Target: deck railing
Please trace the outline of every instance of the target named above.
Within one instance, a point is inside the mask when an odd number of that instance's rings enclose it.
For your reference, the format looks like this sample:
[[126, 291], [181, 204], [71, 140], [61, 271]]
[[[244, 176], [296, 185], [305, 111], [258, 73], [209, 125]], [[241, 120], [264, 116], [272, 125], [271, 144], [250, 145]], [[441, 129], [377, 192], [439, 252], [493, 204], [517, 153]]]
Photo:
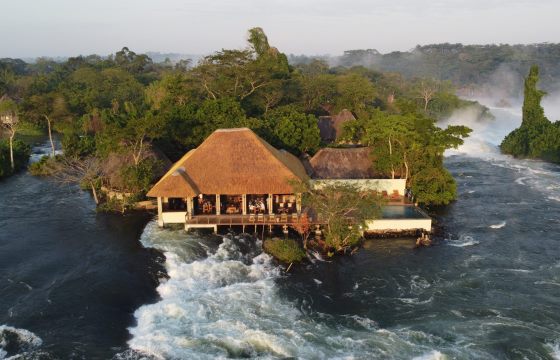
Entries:
[[[279, 225], [287, 224], [288, 225], [297, 223], [301, 220], [302, 214], [258, 214], [240, 215], [242, 214], [231, 215], [227, 214], [223, 215], [195, 215], [186, 219], [186, 224], [195, 224], [199, 225], [203, 224], [216, 225]], [[309, 223], [313, 223], [312, 219], [308, 218]]]

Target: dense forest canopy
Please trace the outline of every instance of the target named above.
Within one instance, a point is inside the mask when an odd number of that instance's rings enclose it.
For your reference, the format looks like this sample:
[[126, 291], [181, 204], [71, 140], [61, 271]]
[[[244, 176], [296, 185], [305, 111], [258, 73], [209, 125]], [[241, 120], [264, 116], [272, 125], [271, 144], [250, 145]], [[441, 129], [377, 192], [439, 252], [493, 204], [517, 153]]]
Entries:
[[[401, 52], [399, 51], [383, 54], [374, 49], [351, 50], [345, 51], [343, 55], [338, 57], [321, 57], [332, 64], [345, 67], [360, 66], [379, 71], [388, 72], [397, 72], [408, 78], [417, 77], [433, 78], [450, 81], [466, 95], [494, 95], [493, 92], [500, 92], [499, 96], [514, 98], [520, 98], [522, 94], [522, 84], [523, 78], [533, 64], [537, 64], [541, 70], [542, 87], [549, 92], [559, 90], [560, 78], [560, 65], [557, 60], [560, 56], [560, 44], [550, 44], [510, 45], [506, 44], [494, 45], [468, 45], [443, 43], [445, 44], [419, 45], [410, 51]], [[312, 62], [315, 57], [300, 56], [290, 56], [290, 61], [295, 64]]]
[[[457, 108], [481, 105], [458, 98], [451, 82], [419, 77], [408, 79], [397, 72], [384, 73], [361, 66], [331, 67], [324, 61], [316, 60], [296, 65], [289, 64], [287, 56], [271, 45], [262, 29], [253, 27], [248, 34], [248, 47], [241, 49], [223, 49], [200, 59], [196, 65], [189, 60], [154, 62], [148, 55], [136, 53], [126, 47], [107, 58], [96, 55], [73, 57], [61, 63], [42, 58], [33, 64], [11, 59], [0, 60], [0, 93], [14, 99], [21, 122], [42, 130], [60, 134], [65, 159], [81, 159], [87, 167], [88, 184], [144, 194], [161, 173], [162, 157], [176, 160], [187, 151], [197, 146], [217, 128], [249, 127], [273, 145], [290, 151], [296, 155], [314, 154], [320, 147], [338, 145], [322, 143], [317, 122], [317, 116], [333, 114], [343, 109], [350, 109], [358, 119], [346, 132], [347, 141], [375, 148], [372, 164], [388, 177], [405, 173], [419, 201], [428, 204], [445, 204], [455, 198], [455, 183], [443, 165], [444, 149], [459, 145], [470, 130], [463, 127], [437, 128], [437, 120], [448, 116]], [[34, 166], [36, 173], [47, 173], [43, 167], [56, 160], [54, 156]]]

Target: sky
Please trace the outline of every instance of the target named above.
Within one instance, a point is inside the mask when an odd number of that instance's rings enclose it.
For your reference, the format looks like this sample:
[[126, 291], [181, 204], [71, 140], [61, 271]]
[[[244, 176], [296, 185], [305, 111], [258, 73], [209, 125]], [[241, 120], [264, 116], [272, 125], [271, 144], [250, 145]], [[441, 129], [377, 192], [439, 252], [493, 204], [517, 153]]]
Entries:
[[93, 54], [105, 55], [117, 51], [125, 46], [136, 52], [156, 51], [189, 54], [206, 54], [225, 48], [241, 48], [245, 46], [246, 34], [249, 28], [260, 26], [265, 30], [271, 44], [286, 53], [314, 55], [340, 55], [344, 50], [374, 48], [384, 53], [397, 50], [406, 51], [417, 45], [446, 42], [470, 44], [560, 42], [560, 26], [557, 21], [560, 10], [560, 0], [387, 0], [383, 1], [373, 0], [0, 0], [0, 57], [71, 56]]

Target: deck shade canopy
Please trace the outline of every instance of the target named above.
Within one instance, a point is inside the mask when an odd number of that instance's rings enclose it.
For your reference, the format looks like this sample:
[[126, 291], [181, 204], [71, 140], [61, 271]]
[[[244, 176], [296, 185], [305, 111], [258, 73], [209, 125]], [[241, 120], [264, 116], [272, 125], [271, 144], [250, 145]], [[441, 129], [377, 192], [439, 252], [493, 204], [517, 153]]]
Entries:
[[222, 194], [226, 195], [249, 194], [289, 194], [293, 192], [291, 181], [305, 181], [309, 179], [301, 162], [293, 155], [283, 150], [276, 149], [261, 138], [248, 128], [218, 129], [210, 135], [199, 147], [188, 152], [176, 163], [172, 167], [148, 193], [149, 197], [179, 197], [183, 198], [192, 197], [202, 194]]

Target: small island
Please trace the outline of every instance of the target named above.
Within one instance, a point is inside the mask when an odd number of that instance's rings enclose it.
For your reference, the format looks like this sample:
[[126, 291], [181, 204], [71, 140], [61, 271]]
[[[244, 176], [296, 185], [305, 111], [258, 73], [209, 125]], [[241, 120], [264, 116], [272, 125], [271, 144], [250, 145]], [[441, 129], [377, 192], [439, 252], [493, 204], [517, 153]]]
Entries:
[[543, 91], [536, 88], [539, 80], [539, 67], [535, 65], [530, 68], [528, 76], [525, 80], [524, 91], [524, 100], [522, 110], [522, 125], [507, 135], [500, 146], [503, 153], [513, 155], [514, 157], [540, 159], [551, 162], [560, 163], [560, 120], [552, 123], [545, 115], [541, 102], [542, 98], [547, 94]]

